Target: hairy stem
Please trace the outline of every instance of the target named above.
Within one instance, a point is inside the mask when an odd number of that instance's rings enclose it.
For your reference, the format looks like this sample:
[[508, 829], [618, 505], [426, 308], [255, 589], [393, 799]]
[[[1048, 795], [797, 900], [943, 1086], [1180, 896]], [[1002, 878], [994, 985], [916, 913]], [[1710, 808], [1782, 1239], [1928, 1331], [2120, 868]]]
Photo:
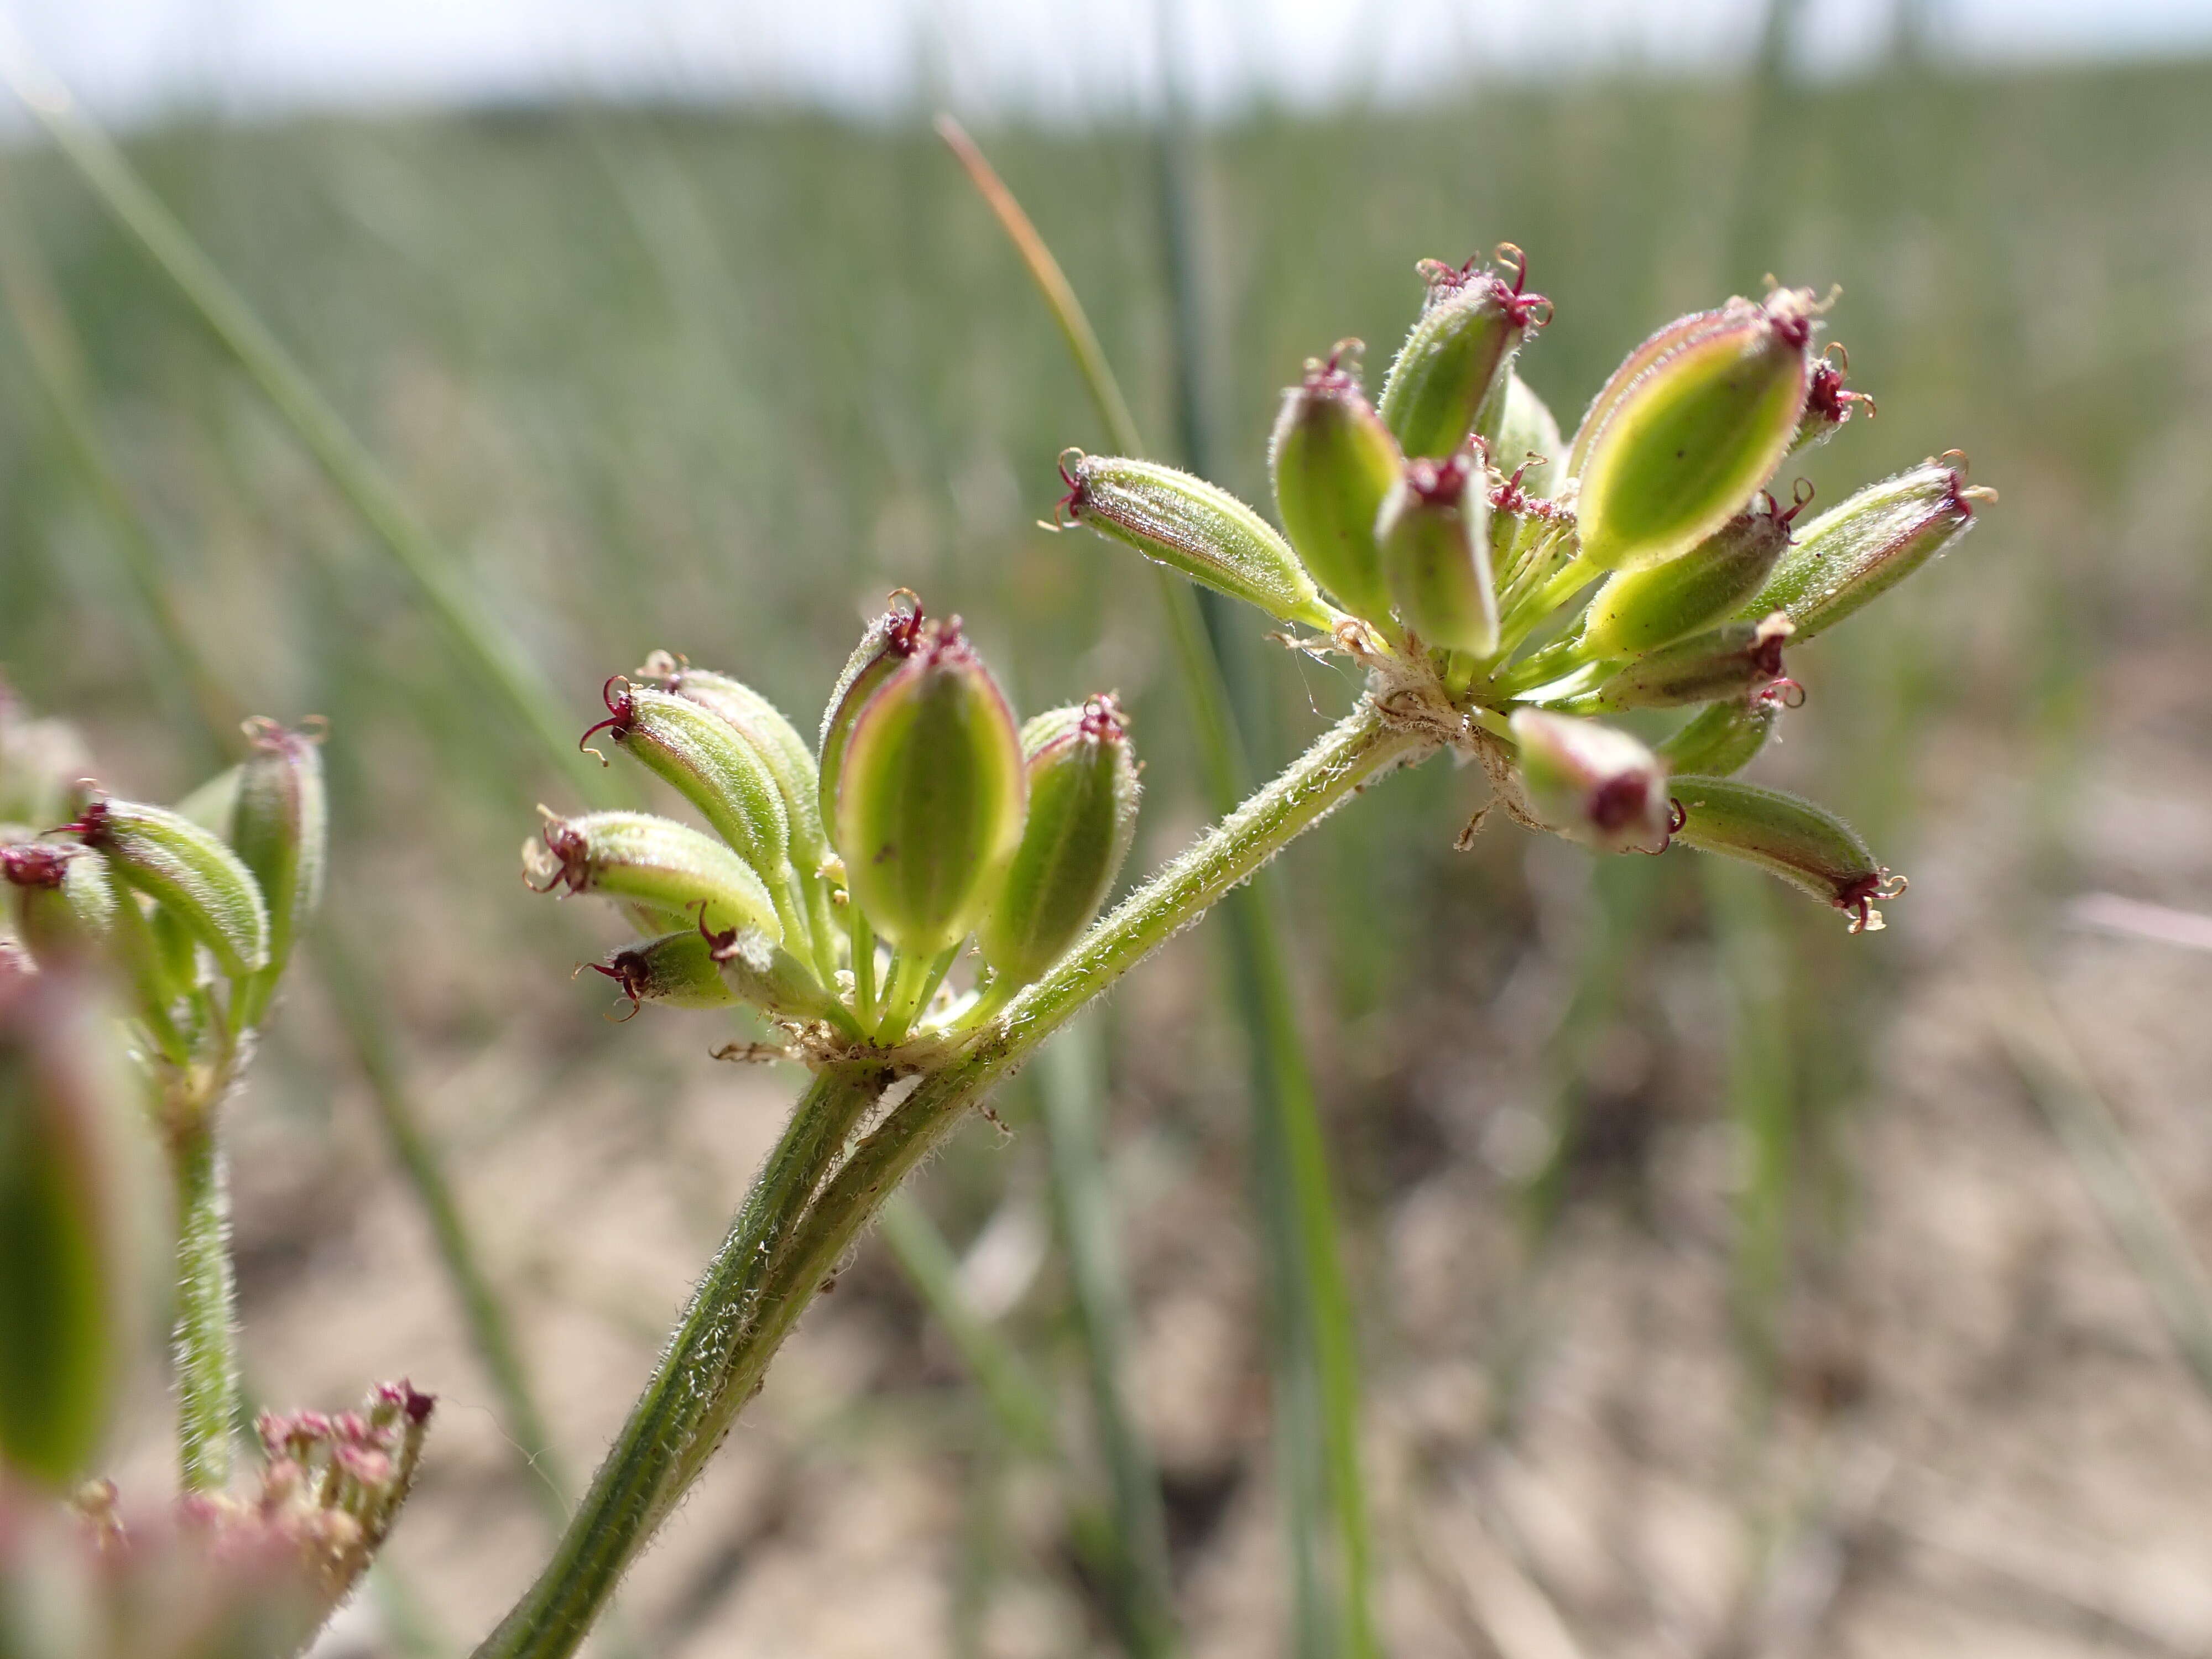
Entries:
[[227, 1164], [217, 1138], [212, 1109], [197, 1109], [170, 1136], [169, 1148], [177, 1212], [177, 1308], [173, 1340], [179, 1404], [179, 1440], [182, 1484], [190, 1492], [219, 1491], [229, 1479], [240, 1386], [234, 1272], [229, 1249], [229, 1205]]
[[1022, 1063], [1052, 1031], [1374, 777], [1433, 748], [1433, 738], [1390, 728], [1364, 702], [1276, 779], [1131, 896], [1055, 967], [919, 1083], [830, 1174], [843, 1139], [881, 1096], [890, 1076], [882, 1067], [849, 1063], [829, 1066], [811, 1084], [701, 1284], [653, 1378], [613, 1446], [552, 1559], [534, 1585], [477, 1651], [475, 1659], [554, 1659], [573, 1653], [629, 1563], [707, 1462], [807, 1304], [901, 1181], [973, 1104]]
[[535, 1585], [477, 1651], [478, 1656], [567, 1655], [580, 1644], [626, 1568], [696, 1469], [720, 1441], [751, 1389], [726, 1387], [726, 1380], [746, 1371], [742, 1358], [755, 1339], [752, 1306], [778, 1237], [804, 1209], [809, 1182], [827, 1164], [823, 1142], [848, 1127], [878, 1097], [889, 1078], [879, 1067], [831, 1066], [813, 1079], [704, 1274], [658, 1366]]

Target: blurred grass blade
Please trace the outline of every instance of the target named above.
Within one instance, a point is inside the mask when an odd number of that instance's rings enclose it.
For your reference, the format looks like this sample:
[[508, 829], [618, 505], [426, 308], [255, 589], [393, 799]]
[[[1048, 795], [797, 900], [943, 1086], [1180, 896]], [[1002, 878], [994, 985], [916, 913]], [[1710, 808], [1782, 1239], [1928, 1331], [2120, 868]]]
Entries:
[[1137, 427], [1086, 314], [1060, 265], [1022, 207], [960, 124], [949, 114], [939, 114], [934, 128], [956, 156], [1027, 267], [1060, 331], [1112, 442], [1120, 453], [1134, 457], [1144, 453]]
[[536, 1399], [503, 1303], [486, 1273], [433, 1142], [407, 1092], [376, 998], [334, 915], [325, 915], [316, 937], [315, 956], [330, 996], [374, 1101], [380, 1124], [428, 1224], [441, 1265], [459, 1303], [472, 1344], [499, 1397], [501, 1426], [515, 1444], [534, 1496], [555, 1534], [566, 1523], [572, 1486]]
[[1748, 867], [1706, 859], [1699, 863], [1729, 1006], [1725, 1098], [1740, 1162], [1735, 1200], [1735, 1313], [1739, 1335], [1755, 1375], [1771, 1380], [1775, 1353], [1774, 1320], [1786, 1274], [1797, 1103], [1792, 1054], [1791, 978], [1786, 949], [1777, 926], [1771, 878]]
[[187, 627], [161, 580], [162, 553], [144, 520], [139, 515], [97, 429], [79, 341], [54, 289], [50, 272], [10, 191], [0, 187], [0, 291], [73, 459], [109, 529], [123, 574], [174, 678], [151, 675], [156, 696], [174, 702], [173, 684], [185, 686], [196, 737], [208, 736], [212, 743], [205, 758], [236, 759], [244, 750], [238, 726], [246, 711], [209, 672], [190, 641]]
[[[1072, 1478], [1057, 1432], [1053, 1399], [1015, 1349], [974, 1307], [959, 1281], [959, 1263], [951, 1248], [916, 1198], [902, 1188], [888, 1200], [878, 1219], [880, 1234], [976, 1383], [1006, 1444], [1021, 1455], [1050, 1463], [1066, 1479]], [[1109, 1582], [1123, 1553], [1111, 1516], [1091, 1502], [1071, 1497], [1065, 1509], [1068, 1541], [1091, 1580]]]
[[1096, 1431], [1111, 1483], [1116, 1551], [1114, 1590], [1123, 1644], [1136, 1659], [1173, 1654], [1180, 1646], [1173, 1616], [1165, 1524], [1158, 1474], [1129, 1410], [1123, 1381], [1128, 1349], [1128, 1310], [1103, 1151], [1103, 1077], [1105, 1057], [1094, 1021], [1080, 1019], [1059, 1036], [1042, 1055], [1039, 1092], [1053, 1174], [1052, 1190], [1085, 1346]]
[[879, 1220], [879, 1231], [983, 1392], [1009, 1441], [1027, 1455], [1057, 1462], [1059, 1450], [1050, 1398], [1019, 1356], [974, 1308], [958, 1282], [959, 1264], [951, 1249], [917, 1199], [902, 1188], [885, 1202]]
[[[1310, 1388], [1322, 1431], [1328, 1497], [1334, 1513], [1341, 1614], [1327, 1608], [1310, 1565], [1317, 1554], [1314, 1492], [1288, 1468], [1284, 1495], [1299, 1596], [1294, 1620], [1302, 1654], [1328, 1650], [1340, 1617], [1346, 1652], [1359, 1657], [1375, 1650], [1365, 1610], [1369, 1553], [1364, 1484], [1359, 1462], [1357, 1343], [1339, 1255], [1326, 1147], [1272, 896], [1273, 872], [1263, 872], [1224, 905], [1236, 1008], [1250, 1044], [1264, 1178], [1274, 1136], [1281, 1183], [1268, 1206], [1287, 1206], [1289, 1219], [1263, 1216], [1279, 1322], [1278, 1425], [1292, 1421], [1291, 1407]], [[1111, 441], [1126, 453], [1147, 453], [1079, 299], [1034, 225], [957, 122], [940, 115], [937, 126], [1023, 258], [1063, 335]], [[1154, 574], [1168, 616], [1211, 805], [1224, 814], [1248, 792], [1249, 777], [1218, 655], [1207, 636], [1197, 593], [1182, 580], [1164, 570]], [[1294, 1444], [1278, 1448], [1291, 1461], [1306, 1449]]]
[[381, 466], [276, 338], [104, 134], [81, 117], [70, 94], [32, 58], [17, 33], [0, 21], [0, 74], [109, 212], [159, 267], [297, 434], [332, 483], [393, 557], [456, 645], [579, 791], [596, 805], [619, 805], [624, 793], [617, 781], [574, 750], [573, 718], [515, 638], [495, 619], [468, 584], [452, 550], [441, 547], [403, 500]]
[[2182, 1360], [2204, 1394], [2212, 1397], [2212, 1282], [2185, 1231], [2144, 1170], [2123, 1127], [2095, 1084], [2042, 984], [2024, 975], [1986, 973], [1981, 988], [1984, 1009], [2012, 1066], [2072, 1163], [2085, 1188], [2148, 1291]]
[[[1268, 870], [1240, 896], [1231, 915], [1231, 981], [1253, 1050], [1260, 1193], [1279, 1322], [1278, 1356], [1294, 1404], [1293, 1431], [1279, 1437], [1277, 1466], [1292, 1493], [1292, 1543], [1299, 1620], [1294, 1639], [1302, 1656], [1342, 1653], [1360, 1659], [1376, 1652], [1369, 1606], [1370, 1547], [1359, 1443], [1359, 1384], [1356, 1328], [1343, 1275], [1327, 1146], [1279, 921], [1275, 871]], [[1213, 475], [1204, 350], [1209, 333], [1200, 276], [1204, 262], [1194, 200], [1199, 153], [1177, 73], [1176, 8], [1171, 0], [1156, 13], [1167, 81], [1166, 114], [1154, 142], [1162, 244], [1173, 322], [1175, 404], [1184, 464], [1202, 477]], [[1225, 757], [1218, 775], [1216, 811], [1224, 812], [1251, 787], [1249, 764], [1237, 726], [1263, 726], [1266, 702], [1247, 651], [1235, 649], [1235, 607], [1219, 595], [1174, 583], [1183, 603], [1201, 619]], [[1318, 1529], [1334, 1519], [1336, 1552], [1333, 1587], [1320, 1571]]]

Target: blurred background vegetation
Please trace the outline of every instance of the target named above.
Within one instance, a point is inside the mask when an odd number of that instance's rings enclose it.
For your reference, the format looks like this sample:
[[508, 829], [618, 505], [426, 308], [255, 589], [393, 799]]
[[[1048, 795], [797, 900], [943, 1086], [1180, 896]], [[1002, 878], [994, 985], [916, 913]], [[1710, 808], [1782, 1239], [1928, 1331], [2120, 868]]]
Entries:
[[[1597, 866], [1493, 827], [1455, 853], [1479, 785], [1438, 763], [1360, 803], [1291, 854], [1284, 883], [1310, 1046], [1322, 1083], [1370, 1393], [1384, 1623], [1395, 1651], [1783, 1651], [1771, 1613], [1798, 1523], [1852, 1510], [1835, 1426], [1882, 1396], [1886, 1344], [1982, 1330], [1988, 1282], [1883, 1322], [1925, 1262], [1863, 1255], [1889, 1171], [1941, 1164], [1928, 1141], [1869, 1127], [1942, 1068], [1912, 1045], [1915, 1012], [1972, 1025], [1978, 964], [2057, 953], [2069, 1009], [2142, 1076], [2187, 1075], [2207, 959], [2057, 932], [2081, 890], [2212, 908], [2212, 69], [2200, 63], [1961, 75], [1909, 63], [1862, 82], [1633, 77], [1481, 86], [1412, 111], [1257, 112], [1187, 138], [1132, 127], [984, 131], [994, 158], [1074, 278], [1147, 432], [1180, 433], [1248, 499], [1267, 499], [1264, 438], [1300, 360], [1356, 334], [1377, 378], [1418, 298], [1413, 263], [1519, 243], [1558, 314], [1522, 371], [1569, 426], [1612, 364], [1657, 323], [1789, 282], [1842, 286], [1831, 330], [1881, 414], [1803, 459], [1822, 501], [1954, 446], [2003, 501], [1954, 556], [1792, 663], [1812, 696], [1759, 774], [1842, 808], [1916, 884], [1879, 939], [1688, 854]], [[1117, 550], [1054, 535], [1054, 454], [1105, 446], [1050, 321], [972, 191], [926, 126], [606, 105], [374, 120], [168, 125], [129, 149], [161, 195], [388, 467], [407, 501], [569, 702], [580, 732], [602, 681], [658, 647], [743, 675], [807, 726], [864, 619], [894, 586], [962, 614], [1025, 711], [1116, 689], [1149, 764], [1140, 865], [1203, 822], [1180, 692], [1151, 592]], [[514, 878], [533, 801], [575, 802], [289, 432], [138, 249], [51, 151], [19, 144], [0, 159], [17, 318], [42, 288], [81, 351], [92, 423], [122, 490], [101, 490], [24, 351], [0, 330], [0, 664], [18, 691], [87, 725], [105, 783], [156, 799], [179, 795], [216, 763], [122, 555], [143, 533], [186, 634], [242, 707], [331, 717], [336, 910], [398, 1032], [571, 1463], [586, 1466], [641, 1373], [787, 1080], [719, 1071], [705, 1015], [610, 1024], [574, 963], [614, 937], [601, 917], [532, 900]], [[1076, 1652], [1105, 1641], [1100, 1589], [915, 1295], [870, 1247], [795, 1364], [837, 1404], [777, 1398], [630, 1613], [650, 1652]], [[1178, 1605], [1194, 1650], [1282, 1651], [1240, 1061], [1204, 945], [1149, 967], [1110, 1015], [1109, 1150], [1134, 1299], [1138, 1413], [1164, 1468]], [[474, 1367], [357, 1081], [358, 1063], [315, 994], [282, 1027], [244, 1111], [240, 1225], [258, 1387], [350, 1396], [334, 1356], [369, 1354], [460, 1402], [447, 1471], [433, 1467], [363, 1650], [454, 1651], [500, 1606], [535, 1547]], [[1832, 1588], [1792, 1642], [2167, 1650], [2212, 1632], [2203, 1606], [2098, 1577], [2046, 1577], [2017, 1553], [1921, 1589], [1921, 1622]], [[1041, 1240], [1042, 1150], [981, 1124], [932, 1170], [927, 1210], [960, 1252], [963, 1293], [1075, 1418], [1070, 1291]], [[1556, 1449], [1541, 1413], [1578, 1344], [1620, 1355], [1621, 1397], [1702, 1424], [1654, 1543], [1594, 1562], [1540, 1518], [1609, 1524], [1656, 1501], [1636, 1447], [1672, 1443], [1593, 1409]], [[1342, 670], [1291, 656], [1239, 628], [1245, 709], [1262, 763], [1284, 759], [1354, 695]], [[2204, 1415], [2151, 1317], [2137, 1357], [2178, 1391], [2144, 1406], [2171, 1470], [2197, 1467]], [[2187, 1221], [2212, 1222], [2212, 1144], [2195, 1094], [2153, 1158]], [[1182, 411], [1163, 181], [1180, 176], [1198, 345]], [[2003, 1160], [2056, 1158], [1986, 1062], [2010, 1149], [1966, 1166], [1996, 1194], [2046, 1192]], [[2007, 1501], [2095, 1530], [2067, 1495], [2091, 1453], [2021, 1433], [2065, 1478], [2026, 1474]], [[632, 1165], [677, 1194], [678, 1224], [625, 1218]], [[1911, 1371], [1911, 1389], [1972, 1422], [2007, 1407]], [[2109, 1474], [2140, 1499], [2141, 1447], [2108, 1435]]]

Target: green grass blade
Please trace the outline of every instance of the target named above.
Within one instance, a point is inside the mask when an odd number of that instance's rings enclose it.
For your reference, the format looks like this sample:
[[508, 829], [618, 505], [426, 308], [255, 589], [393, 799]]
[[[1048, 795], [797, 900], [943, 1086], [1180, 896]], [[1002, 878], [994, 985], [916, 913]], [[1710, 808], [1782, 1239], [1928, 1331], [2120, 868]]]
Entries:
[[455, 1295], [473, 1346], [498, 1395], [502, 1428], [516, 1446], [535, 1498], [556, 1534], [567, 1522], [567, 1499], [574, 1489], [538, 1405], [503, 1301], [486, 1272], [439, 1154], [406, 1087], [374, 994], [334, 917], [325, 917], [315, 940], [315, 957], [340, 1021], [369, 1087], [386, 1139], [428, 1224], [440, 1264]]
[[[877, 1223], [881, 1235], [975, 1382], [1005, 1444], [1020, 1455], [1054, 1465], [1065, 1480], [1073, 1479], [1055, 1427], [1054, 1401], [1015, 1348], [972, 1307], [958, 1282], [958, 1264], [952, 1249], [920, 1202], [902, 1188], [888, 1199]], [[1086, 1500], [1070, 1500], [1066, 1511], [1068, 1543], [1092, 1582], [1113, 1582], [1126, 1555], [1114, 1514]], [[1131, 1646], [1132, 1654], [1142, 1659], [1164, 1650]]]
[[206, 759], [235, 760], [244, 752], [239, 725], [246, 711], [206, 667], [162, 579], [163, 551], [137, 510], [100, 433], [92, 409], [82, 347], [57, 293], [41, 252], [12, 200], [0, 196], [0, 292], [74, 461], [108, 528], [121, 572], [173, 676], [154, 675], [155, 695], [175, 703], [172, 684], [185, 687], [185, 707], [195, 738], [205, 738]]
[[1057, 1462], [1060, 1455], [1050, 1397], [1016, 1351], [975, 1311], [958, 1282], [958, 1262], [946, 1240], [913, 1194], [902, 1189], [887, 1200], [879, 1219], [879, 1231], [982, 1391], [1007, 1439], [1026, 1455]]
[[1735, 1200], [1735, 1313], [1739, 1334], [1755, 1376], [1771, 1380], [1776, 1350], [1774, 1321], [1788, 1273], [1789, 1227], [1796, 1165], [1798, 1095], [1794, 1054], [1790, 964], [1775, 914], [1777, 887], [1763, 872], [1710, 858], [1699, 863], [1729, 1007], [1725, 1099], [1743, 1171]]
[[939, 114], [934, 125], [938, 133], [956, 156], [1027, 267], [1066, 344], [1110, 440], [1121, 453], [1135, 457], [1144, 453], [1137, 426], [1084, 308], [1054, 255], [1018, 201], [959, 123], [949, 114]]
[[2094, 1204], [2147, 1290], [2179, 1357], [2201, 1390], [2212, 1398], [2212, 1279], [2183, 1226], [2154, 1184], [2117, 1115], [2092, 1077], [2044, 985], [2025, 974], [1990, 974], [1981, 987], [1985, 1011], [2011, 1065], [2070, 1161]]
[[1124, 1380], [1128, 1340], [1128, 1310], [1102, 1146], [1103, 1052], [1094, 1024], [1082, 1020], [1061, 1034], [1042, 1056], [1040, 1097], [1052, 1171], [1052, 1193], [1084, 1340], [1096, 1430], [1109, 1478], [1116, 1544], [1113, 1586], [1121, 1638], [1133, 1659], [1157, 1659], [1181, 1647], [1173, 1614], [1164, 1517], [1158, 1473], [1128, 1408]]
[[[1295, 1637], [1301, 1654], [1330, 1652], [1329, 1632], [1349, 1659], [1367, 1659], [1376, 1651], [1369, 1604], [1370, 1550], [1359, 1440], [1359, 1376], [1356, 1328], [1342, 1267], [1327, 1147], [1281, 928], [1273, 871], [1240, 896], [1231, 916], [1232, 982], [1253, 1054], [1261, 1125], [1261, 1194], [1286, 1341], [1280, 1349], [1304, 1421], [1295, 1440], [1278, 1451], [1293, 1498], [1290, 1511], [1301, 1614]], [[1171, 83], [1167, 119], [1156, 143], [1164, 252], [1174, 324], [1176, 405], [1184, 461], [1200, 476], [1212, 476], [1203, 349], [1207, 333], [1200, 280], [1203, 259], [1193, 197], [1199, 154], [1185, 108]], [[1206, 648], [1186, 677], [1194, 686], [1207, 667], [1224, 757], [1216, 777], [1217, 810], [1249, 787], [1249, 764], [1237, 720], [1257, 726], [1265, 701], [1245, 653], [1228, 648], [1235, 605], [1179, 582], [1173, 584], [1206, 625]], [[1332, 1596], [1316, 1559], [1322, 1553], [1314, 1534], [1333, 1521], [1336, 1553]], [[1163, 38], [1163, 63], [1176, 63], [1172, 42]], [[1159, 14], [1165, 36], [1173, 8]]]
[[574, 750], [574, 719], [514, 636], [499, 623], [470, 586], [453, 552], [440, 545], [404, 501], [381, 466], [279, 341], [103, 132], [82, 118], [67, 91], [31, 60], [19, 40], [0, 32], [0, 73], [102, 204], [164, 274], [293, 429], [336, 488], [393, 558], [453, 642], [573, 785], [594, 805], [621, 805], [626, 792], [614, 777]]

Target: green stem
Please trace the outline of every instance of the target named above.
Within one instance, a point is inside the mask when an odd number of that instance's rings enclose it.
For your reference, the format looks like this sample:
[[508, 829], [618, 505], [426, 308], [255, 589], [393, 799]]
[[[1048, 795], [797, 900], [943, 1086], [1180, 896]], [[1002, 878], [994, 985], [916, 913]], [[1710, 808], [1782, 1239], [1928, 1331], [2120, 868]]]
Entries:
[[883, 1017], [876, 1034], [883, 1047], [894, 1047], [903, 1040], [926, 1002], [936, 957], [922, 956], [901, 949], [895, 951], [890, 963]]
[[173, 1334], [179, 1398], [179, 1440], [183, 1486], [191, 1492], [218, 1492], [228, 1481], [240, 1392], [234, 1279], [229, 1249], [229, 1204], [227, 1166], [216, 1131], [213, 1103], [203, 1101], [185, 1108], [168, 1141], [178, 1216], [177, 1313]]
[[932, 963], [917, 1005], [915, 1018], [919, 1018], [930, 1006], [964, 946], [964, 940], [941, 952]]
[[653, 1377], [538, 1581], [477, 1651], [476, 1659], [555, 1659], [574, 1652], [630, 1562], [705, 1464], [807, 1304], [900, 1182], [973, 1104], [1024, 1060], [1052, 1031], [1370, 781], [1433, 748], [1431, 738], [1390, 728], [1364, 702], [1276, 779], [1131, 896], [1068, 954], [892, 1110], [818, 1189], [809, 1185], [848, 1128], [878, 1099], [889, 1077], [879, 1068], [848, 1064], [830, 1067], [814, 1080], [704, 1278]]
[[814, 964], [822, 983], [835, 991], [840, 962], [837, 943], [842, 934], [835, 920], [826, 883], [818, 874], [799, 873]]
[[1596, 659], [1577, 634], [1542, 647], [1518, 663], [1491, 677], [1490, 690], [1510, 698], [1561, 678]]
[[1498, 660], [1518, 647], [1540, 622], [1549, 616], [1581, 588], [1606, 573], [1588, 562], [1579, 552], [1558, 573], [1514, 606], [1504, 622]]
[[536, 1583], [477, 1651], [477, 1656], [568, 1655], [580, 1644], [623, 1571], [728, 1431], [759, 1373], [744, 1359], [760, 1338], [759, 1291], [780, 1237], [805, 1209], [806, 1173], [817, 1168], [823, 1136], [838, 1122], [848, 1124], [879, 1096], [888, 1075], [873, 1067], [842, 1066], [827, 1068], [812, 1080], [710, 1264], [656, 1370]]
[[857, 904], [848, 901], [848, 912], [850, 923], [851, 969], [854, 981], [853, 1006], [857, 1022], [864, 1031], [874, 1030], [878, 1016], [877, 999], [875, 939], [871, 925]]

